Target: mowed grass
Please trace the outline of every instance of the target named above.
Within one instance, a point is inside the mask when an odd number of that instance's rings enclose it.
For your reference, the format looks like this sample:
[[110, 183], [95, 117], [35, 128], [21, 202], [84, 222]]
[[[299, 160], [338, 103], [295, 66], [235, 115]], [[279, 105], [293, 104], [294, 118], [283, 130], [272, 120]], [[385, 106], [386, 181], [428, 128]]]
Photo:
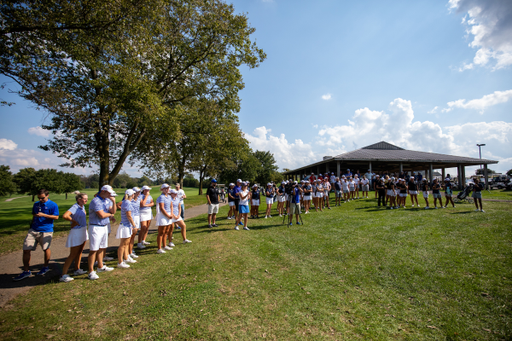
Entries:
[[188, 238], [194, 242], [183, 246], [179, 233], [175, 234], [176, 247], [165, 254], [156, 254], [155, 235], [150, 236], [151, 246], [140, 252], [138, 262], [129, 269], [100, 274], [100, 280], [91, 281], [80, 275], [72, 283], [61, 283], [56, 279], [14, 300], [0, 312], [0, 332], [3, 339], [27, 339], [88, 340], [92, 339], [219, 340], [289, 339], [316, 340], [508, 340], [512, 338], [512, 245], [511, 224], [512, 212], [510, 203], [484, 203], [485, 213], [473, 212], [474, 205], [460, 204], [455, 208], [432, 210], [414, 209], [386, 210], [377, 208], [374, 199], [352, 202], [321, 212], [302, 215], [304, 226], [282, 226], [282, 218], [250, 220], [251, 231], [234, 231], [234, 221], [225, 219], [227, 207], [221, 209], [218, 228], [207, 229], [205, 215], [187, 220]]
[[[32, 215], [31, 215], [33, 204], [31, 196], [21, 197], [8, 202], [4, 201], [10, 197], [0, 197], [0, 255], [22, 249], [23, 241], [30, 226]], [[63, 213], [67, 210], [76, 202], [74, 194], [68, 194], [68, 200], [65, 199], [65, 194], [58, 195], [50, 193], [50, 200], [56, 202], [59, 208], [60, 219], [55, 221], [54, 234], [54, 238], [66, 235], [68, 234], [70, 223], [62, 218]], [[185, 200], [185, 209], [206, 203], [206, 199], [204, 195], [198, 196], [198, 188], [187, 188], [183, 188], [187, 196]], [[161, 193], [158, 186], [154, 186], [151, 191], [151, 195], [155, 201]], [[87, 213], [89, 204], [97, 190], [88, 189], [83, 191], [89, 195], [89, 201], [86, 205]], [[120, 188], [115, 190], [118, 195], [117, 201], [121, 200], [125, 190]], [[120, 212], [117, 212], [115, 218], [120, 221]], [[21, 196], [13, 194], [12, 198]]]

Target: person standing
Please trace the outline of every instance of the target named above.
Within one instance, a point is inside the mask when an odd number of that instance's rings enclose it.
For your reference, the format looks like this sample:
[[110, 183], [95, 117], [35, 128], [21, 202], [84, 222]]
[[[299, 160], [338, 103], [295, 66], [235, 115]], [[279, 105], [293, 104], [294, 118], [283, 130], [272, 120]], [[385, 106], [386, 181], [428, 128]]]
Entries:
[[379, 179], [378, 177], [375, 181], [375, 186], [378, 196], [378, 206], [380, 207], [382, 203], [382, 206], [386, 206], [386, 187], [384, 181], [384, 179]]
[[[183, 239], [183, 244], [191, 243], [191, 241], [187, 239], [186, 234], [186, 225], [180, 214], [181, 207], [180, 200], [177, 196], [177, 191], [173, 190], [170, 190], [171, 202], [171, 217], [172, 221], [170, 234], [172, 237], [174, 225], [180, 227], [180, 231]], [[169, 245], [171, 247], [175, 247], [174, 243], [170, 242]], [[218, 201], [218, 196], [217, 197], [217, 203]], [[218, 194], [218, 189], [216, 193]]]
[[36, 275], [45, 275], [49, 270], [49, 263], [51, 256], [51, 252], [50, 247], [53, 235], [54, 221], [59, 218], [59, 212], [58, 207], [54, 202], [49, 199], [49, 192], [45, 189], [40, 189], [37, 194], [39, 201], [33, 204], [32, 213], [33, 216], [31, 224], [23, 245], [23, 266], [24, 270], [21, 274], [14, 278], [15, 282], [31, 276], [31, 272], [29, 268], [31, 256], [31, 252], [36, 250], [37, 244], [39, 243], [44, 253], [44, 265]]
[[271, 213], [272, 203], [273, 205], [274, 190], [271, 183], [267, 183], [267, 188], [265, 189], [266, 203], [267, 207], [266, 208], [266, 213], [265, 218], [272, 218]]
[[129, 256], [133, 259], [138, 258], [134, 250], [134, 244], [135, 238], [137, 234], [140, 229], [141, 224], [140, 223], [140, 213], [141, 199], [142, 199], [140, 195], [141, 191], [138, 187], [134, 187], [132, 190], [135, 192], [131, 201], [133, 208], [132, 212], [132, 217], [135, 224], [132, 227], [132, 235], [128, 244], [129, 252]]
[[420, 207], [417, 197], [418, 191], [418, 187], [414, 176], [411, 176], [409, 180], [408, 187], [408, 191], [410, 195], [411, 199], [412, 207], [414, 207], [414, 203], [416, 202], [416, 204], [419, 208]]
[[281, 218], [284, 213], [284, 204], [286, 200], [285, 187], [286, 183], [287, 182], [283, 180], [280, 186], [276, 189], [277, 197], [277, 203], [278, 201], [277, 209], [278, 213]]
[[92, 200], [89, 206], [89, 243], [88, 272], [88, 279], [95, 280], [99, 278], [94, 268], [95, 261], [97, 260], [98, 264], [97, 272], [111, 271], [115, 269], [107, 266], [103, 263], [103, 257], [108, 246], [108, 225], [111, 217], [113, 217], [117, 208], [115, 200], [115, 193], [110, 186], [106, 185], [101, 188], [101, 189], [97, 196]]
[[141, 229], [139, 233], [137, 246], [139, 249], [143, 249], [151, 243], [145, 241], [148, 234], [149, 228], [152, 218], [152, 208], [155, 204], [152, 197], [151, 198], [150, 192], [151, 188], [147, 186], [142, 186], [142, 194], [140, 204], [140, 219]]
[[219, 192], [216, 187], [217, 183], [216, 179], [212, 179], [210, 185], [207, 190], [206, 195], [207, 202], [208, 206], [208, 228], [217, 227], [216, 220], [216, 216], [218, 212], [219, 208], [219, 199], [218, 201]]
[[63, 266], [62, 276], [59, 281], [68, 282], [75, 280], [67, 274], [69, 268], [74, 260], [75, 264], [75, 268], [74, 275], [80, 275], [85, 274], [88, 272], [80, 269], [81, 259], [84, 247], [86, 242], [89, 238], [87, 230], [87, 223], [85, 205], [89, 199], [86, 193], [80, 193], [75, 196], [76, 203], [64, 213], [63, 218], [64, 219], [71, 222], [71, 229], [66, 242], [66, 247], [70, 248], [70, 253]]
[[254, 218], [259, 219], [259, 215], [260, 195], [260, 191], [257, 184], [253, 184], [253, 189], [251, 193], [251, 218]]
[[368, 200], [369, 184], [369, 180], [365, 174], [363, 177], [364, 178], [360, 180], [361, 184], [362, 193], [362, 197], [365, 198], [365, 194], [366, 192], [366, 197]]
[[443, 187], [445, 191], [445, 197], [446, 199], [444, 207], [445, 209], [450, 201], [452, 205], [454, 209], [456, 207], [452, 198], [453, 191], [452, 190], [452, 185], [449, 177], [445, 178]]
[[230, 220], [234, 218], [235, 218], [235, 211], [234, 192], [234, 183], [230, 183], [229, 186], [229, 188], [227, 190], [228, 202], [229, 210], [227, 219]]
[[338, 176], [335, 180], [334, 186], [335, 190], [335, 206], [341, 206], [341, 199], [343, 194], [342, 187], [339, 177]]
[[292, 193], [291, 196], [292, 196], [290, 209], [289, 220], [289, 226], [293, 225], [293, 216], [295, 213], [296, 219], [296, 225], [300, 225], [299, 219], [300, 209], [300, 196], [302, 192], [302, 190], [299, 185], [297, 181], [295, 181], [292, 189]]
[[239, 193], [241, 192], [242, 179], [238, 179], [234, 188], [234, 192], [233, 190], [235, 201], [235, 219], [241, 224], [240, 220], [238, 219], [239, 211], [239, 207], [240, 197]]
[[169, 185], [165, 183], [161, 185], [161, 190], [162, 194], [158, 197], [156, 202], [157, 206], [156, 223], [158, 227], [157, 244], [158, 249], [156, 253], [161, 254], [166, 253], [166, 250], [172, 250], [172, 247], [165, 245], [166, 241], [166, 237], [169, 232], [172, 223], [171, 208], [171, 198], [169, 194]]
[[[330, 204], [330, 199], [331, 183], [330, 185], [329, 179], [325, 178], [324, 183], [324, 208], [331, 209]], [[302, 194], [302, 191], [301, 192]]]
[[424, 200], [425, 198], [426, 205], [425, 209], [429, 209], [430, 208], [429, 205], [429, 185], [427, 181], [427, 179], [423, 179], [422, 182], [421, 187], [421, 191], [422, 189]]
[[124, 199], [120, 202], [121, 216], [121, 222], [118, 228], [116, 235], [116, 239], [119, 239], [118, 258], [118, 268], [130, 268], [130, 265], [126, 263], [136, 263], [136, 260], [132, 259], [129, 254], [129, 245], [132, 235], [132, 230], [136, 225], [133, 212], [134, 210], [134, 205], [132, 202], [135, 192], [133, 189], [127, 189], [125, 193]]
[[181, 187], [180, 183], [176, 183], [175, 188], [177, 195], [180, 200], [181, 212], [181, 217], [184, 221], [184, 212], [185, 210], [184, 201], [187, 197], [183, 189], [181, 189]]
[[243, 182], [241, 183], [242, 185], [241, 190], [239, 193], [240, 202], [239, 203], [239, 212], [235, 227], [235, 230], [239, 230], [238, 225], [241, 224], [241, 220], [243, 219], [244, 221], [243, 225], [244, 225], [243, 229], [246, 230], [250, 230], [247, 226], [248, 220], [247, 218], [249, 213], [249, 205], [248, 205], [250, 198], [250, 192], [247, 188], [247, 183]]
[[[481, 183], [480, 182], [478, 178], [475, 178], [473, 188], [473, 192], [472, 196], [474, 199], [476, 210], [474, 211], [486, 212], [483, 210], [482, 203], [482, 195], [481, 193], [484, 188], [483, 184]], [[477, 205], [480, 205], [480, 209], [479, 211], [479, 206]]]
[[434, 200], [434, 208], [437, 209], [437, 202], [439, 199], [440, 207], [441, 209], [442, 207], [442, 197], [440, 192], [441, 188], [441, 187], [436, 177], [433, 182], [432, 189]]
[[303, 190], [303, 197], [305, 209], [305, 214], [309, 214], [310, 207], [312, 196], [311, 198], [312, 191], [312, 187], [307, 179]]

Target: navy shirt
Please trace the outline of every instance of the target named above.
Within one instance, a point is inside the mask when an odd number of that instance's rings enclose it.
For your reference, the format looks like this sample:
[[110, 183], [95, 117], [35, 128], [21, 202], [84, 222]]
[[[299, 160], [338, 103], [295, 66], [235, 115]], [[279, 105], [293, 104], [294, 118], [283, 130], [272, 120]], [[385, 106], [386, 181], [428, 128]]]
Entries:
[[[45, 203], [39, 202], [34, 203], [32, 213], [36, 214], [40, 212], [49, 215], [54, 215], [59, 216], [59, 212], [57, 204], [52, 201], [48, 199]], [[39, 232], [53, 232], [54, 223], [54, 219], [43, 217], [34, 217], [31, 227], [34, 231]]]
[[253, 190], [252, 193], [252, 200], [260, 200], [260, 191], [258, 188], [257, 190]]

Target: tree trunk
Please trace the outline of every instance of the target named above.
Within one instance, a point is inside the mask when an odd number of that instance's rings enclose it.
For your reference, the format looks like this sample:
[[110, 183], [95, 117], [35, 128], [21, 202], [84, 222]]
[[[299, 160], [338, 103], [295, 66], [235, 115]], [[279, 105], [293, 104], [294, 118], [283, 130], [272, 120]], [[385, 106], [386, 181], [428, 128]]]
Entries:
[[67, 201], [68, 197], [68, 193], [66, 191], [65, 196], [66, 196], [65, 198]]
[[202, 184], [203, 184], [204, 174], [202, 170], [199, 173], [199, 193], [197, 194], [202, 195], [203, 195]]
[[36, 201], [35, 200], [35, 195], [32, 195], [32, 202]]
[[180, 188], [183, 188], [184, 170], [185, 163], [186, 159], [185, 155], [183, 155], [182, 158], [179, 163], [178, 168], [178, 181], [180, 184]]

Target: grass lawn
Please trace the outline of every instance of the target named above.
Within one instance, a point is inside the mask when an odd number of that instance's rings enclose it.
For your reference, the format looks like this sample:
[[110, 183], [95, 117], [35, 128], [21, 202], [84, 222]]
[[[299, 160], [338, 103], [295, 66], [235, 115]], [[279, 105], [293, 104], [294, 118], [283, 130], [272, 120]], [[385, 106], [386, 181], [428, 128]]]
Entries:
[[[0, 197], [0, 255], [21, 249], [32, 218], [31, 212], [33, 205], [31, 195], [8, 202], [4, 201], [10, 197]], [[56, 237], [63, 235], [67, 235], [69, 231], [69, 222], [62, 219], [62, 214], [76, 202], [73, 194], [68, 194], [67, 201], [64, 194], [60, 195], [50, 193], [50, 199], [58, 204], [60, 213], [60, 219], [55, 222], [54, 235]], [[187, 196], [185, 200], [185, 209], [206, 203], [205, 195], [199, 197], [197, 188], [190, 188], [186, 187], [184, 190]], [[151, 191], [151, 195], [155, 201], [160, 194], [159, 186], [154, 186]], [[89, 196], [89, 202], [90, 202], [97, 190], [84, 190]], [[124, 193], [125, 189], [115, 189], [119, 201]], [[118, 221], [120, 220], [120, 210], [115, 216]], [[12, 195], [13, 198], [21, 195]], [[87, 211], [89, 203], [85, 206]]]
[[[282, 218], [250, 220], [251, 231], [235, 231], [233, 222], [224, 218], [218, 220], [219, 228], [205, 229], [205, 215], [187, 221], [188, 237], [194, 243], [183, 246], [179, 234], [175, 234], [176, 247], [165, 254], [156, 254], [155, 235], [150, 236], [151, 246], [139, 253], [139, 262], [129, 269], [100, 274], [100, 280], [90, 281], [79, 275], [72, 283], [49, 282], [12, 301], [11, 306], [0, 311], [0, 332], [3, 339], [30, 339], [87, 340], [92, 339], [223, 340], [286, 339], [345, 340], [363, 339], [382, 340], [507, 340], [512, 339], [512, 266], [511, 203], [484, 203], [485, 213], [475, 213], [471, 204], [460, 204], [455, 208], [432, 210], [414, 209], [386, 210], [377, 208], [374, 199], [346, 203], [327, 211], [303, 215], [304, 226], [281, 225]], [[227, 207], [222, 207], [220, 217], [226, 217]]]

